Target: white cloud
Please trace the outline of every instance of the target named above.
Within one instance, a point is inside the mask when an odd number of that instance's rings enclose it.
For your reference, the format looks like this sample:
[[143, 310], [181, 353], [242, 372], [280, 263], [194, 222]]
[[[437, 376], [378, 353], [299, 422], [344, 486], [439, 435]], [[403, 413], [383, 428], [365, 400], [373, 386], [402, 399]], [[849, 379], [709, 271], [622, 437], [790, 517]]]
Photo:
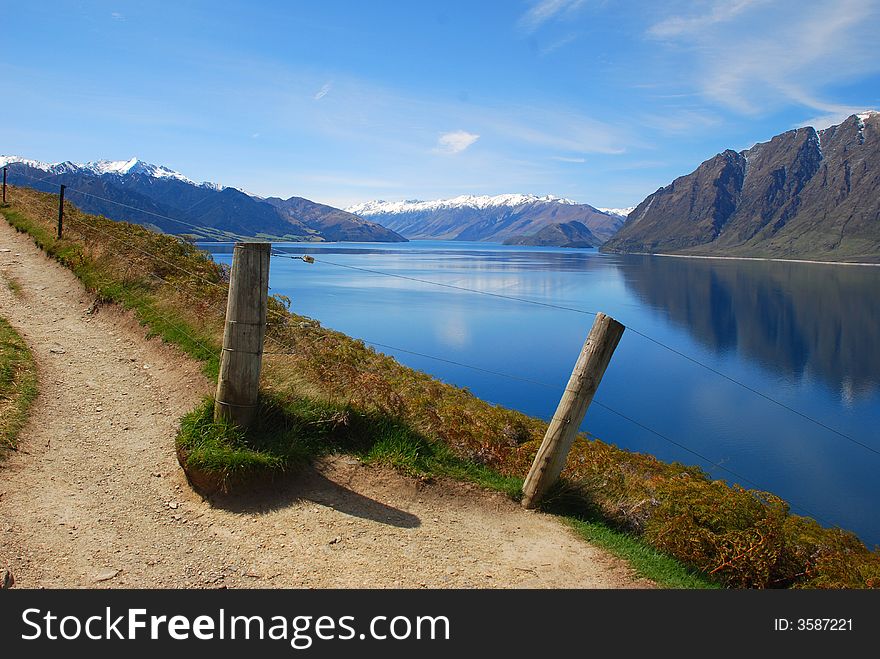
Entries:
[[314, 100], [319, 100], [325, 97], [330, 91], [332, 87], [332, 83], [327, 81], [320, 89], [317, 93], [313, 96]]
[[465, 150], [473, 144], [479, 139], [480, 135], [467, 132], [463, 130], [458, 130], [442, 134], [438, 139], [436, 149], [437, 152], [448, 154], [456, 154]]
[[122, 14], [118, 12], [113, 12], [112, 11], [111, 16], [114, 20], [120, 21], [124, 21], [126, 20], [123, 14]]
[[535, 31], [548, 21], [564, 16], [569, 16], [574, 14], [585, 2], [585, 0], [539, 0], [519, 19], [518, 23], [519, 27], [525, 31], [530, 33]]
[[585, 158], [579, 157], [554, 156], [549, 156], [551, 160], [568, 163], [584, 163], [586, 162]]

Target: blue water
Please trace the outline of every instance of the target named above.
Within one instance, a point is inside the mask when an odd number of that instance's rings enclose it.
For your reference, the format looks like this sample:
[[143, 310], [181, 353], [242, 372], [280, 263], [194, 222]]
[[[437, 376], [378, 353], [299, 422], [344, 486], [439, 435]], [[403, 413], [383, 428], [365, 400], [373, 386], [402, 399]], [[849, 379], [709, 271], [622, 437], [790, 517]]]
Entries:
[[[352, 336], [552, 385], [547, 387], [505, 378], [387, 348], [379, 348], [404, 363], [471, 390], [483, 399], [547, 419], [551, 417], [594, 316], [329, 265], [336, 263], [611, 315], [628, 326], [595, 399], [669, 439], [663, 438], [594, 403], [583, 424], [593, 435], [619, 446], [703, 467], [714, 477], [773, 492], [791, 501], [793, 511], [855, 531], [870, 546], [880, 543], [880, 518], [875, 511], [880, 498], [880, 455], [763, 398], [637, 334], [635, 329], [880, 452], [880, 268], [848, 266], [691, 259], [601, 254], [591, 249], [576, 250], [437, 241], [416, 241], [400, 244], [275, 245], [276, 249], [315, 256], [319, 263], [273, 257], [270, 272], [270, 291], [291, 297], [293, 310]], [[230, 263], [232, 245], [203, 245], [219, 262]]]

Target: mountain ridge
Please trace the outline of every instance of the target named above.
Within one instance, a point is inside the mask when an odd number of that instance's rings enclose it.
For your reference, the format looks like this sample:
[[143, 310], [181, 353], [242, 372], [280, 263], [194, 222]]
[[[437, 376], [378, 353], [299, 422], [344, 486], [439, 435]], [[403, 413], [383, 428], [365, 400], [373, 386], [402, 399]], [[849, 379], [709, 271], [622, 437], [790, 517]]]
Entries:
[[648, 196], [629, 215], [622, 229], [602, 247], [603, 251], [781, 258], [867, 262], [880, 262], [880, 112], [868, 111], [850, 116], [840, 124], [818, 131], [811, 126], [792, 129], [742, 151], [725, 150], [700, 164], [693, 172], [682, 176]]

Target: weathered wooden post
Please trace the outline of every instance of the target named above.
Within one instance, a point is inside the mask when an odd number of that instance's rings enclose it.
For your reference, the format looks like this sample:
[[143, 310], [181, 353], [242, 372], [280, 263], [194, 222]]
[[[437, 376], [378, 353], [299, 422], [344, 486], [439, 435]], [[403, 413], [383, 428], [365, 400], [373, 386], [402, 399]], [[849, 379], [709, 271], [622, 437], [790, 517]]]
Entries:
[[63, 233], [63, 210], [65, 191], [66, 186], [62, 183], [60, 186], [59, 208], [58, 210], [57, 233], [57, 238], [61, 240]]
[[248, 427], [254, 420], [257, 412], [259, 383], [267, 317], [270, 243], [247, 243], [235, 244], [231, 270], [223, 344], [215, 402], [214, 417], [216, 421], [227, 420], [242, 428]]
[[6, 197], [7, 175], [7, 168], [5, 165], [3, 168], [2, 195], [2, 202], [5, 206], [6, 202]]
[[598, 313], [592, 328], [583, 346], [568, 383], [524, 483], [522, 505], [526, 508], [533, 508], [548, 490], [558, 479], [564, 467], [566, 459], [584, 417], [625, 328], [622, 324], [603, 313]]

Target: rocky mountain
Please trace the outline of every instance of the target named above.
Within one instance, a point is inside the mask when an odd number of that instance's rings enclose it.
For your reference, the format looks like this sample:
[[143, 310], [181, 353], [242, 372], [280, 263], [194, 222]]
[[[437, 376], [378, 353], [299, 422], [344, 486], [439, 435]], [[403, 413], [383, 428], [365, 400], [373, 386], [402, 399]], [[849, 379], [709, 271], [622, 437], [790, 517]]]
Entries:
[[880, 113], [871, 111], [850, 116], [841, 124], [819, 131], [809, 127], [789, 131], [740, 152], [728, 150], [702, 163], [694, 172], [679, 178], [648, 197], [631, 212], [623, 228], [601, 249], [618, 252], [675, 253], [825, 260], [880, 262]]
[[210, 183], [197, 184], [178, 172], [133, 158], [127, 161], [99, 161], [80, 165], [69, 162], [49, 164], [14, 156], [0, 156], [0, 166], [8, 166], [8, 183], [57, 193], [59, 184], [67, 185], [66, 198], [84, 211], [142, 224], [166, 233], [195, 235], [201, 239], [224, 240], [237, 236], [297, 241], [366, 241], [399, 242], [407, 239], [375, 223], [338, 209], [297, 197], [261, 199], [234, 188]]
[[597, 247], [603, 243], [583, 223], [576, 221], [572, 221], [548, 225], [532, 236], [524, 236], [512, 237], [505, 240], [503, 244], [512, 245], [566, 247], [571, 248]]
[[600, 211], [592, 206], [553, 196], [540, 196], [521, 194], [509, 194], [493, 196], [479, 196], [465, 195], [449, 199], [426, 201], [411, 200], [395, 202], [375, 201], [348, 207], [347, 211], [371, 219], [412, 239], [429, 239], [500, 242], [510, 238], [534, 235], [545, 227], [576, 221], [582, 223], [601, 243], [611, 237], [625, 221], [621, 216]]

